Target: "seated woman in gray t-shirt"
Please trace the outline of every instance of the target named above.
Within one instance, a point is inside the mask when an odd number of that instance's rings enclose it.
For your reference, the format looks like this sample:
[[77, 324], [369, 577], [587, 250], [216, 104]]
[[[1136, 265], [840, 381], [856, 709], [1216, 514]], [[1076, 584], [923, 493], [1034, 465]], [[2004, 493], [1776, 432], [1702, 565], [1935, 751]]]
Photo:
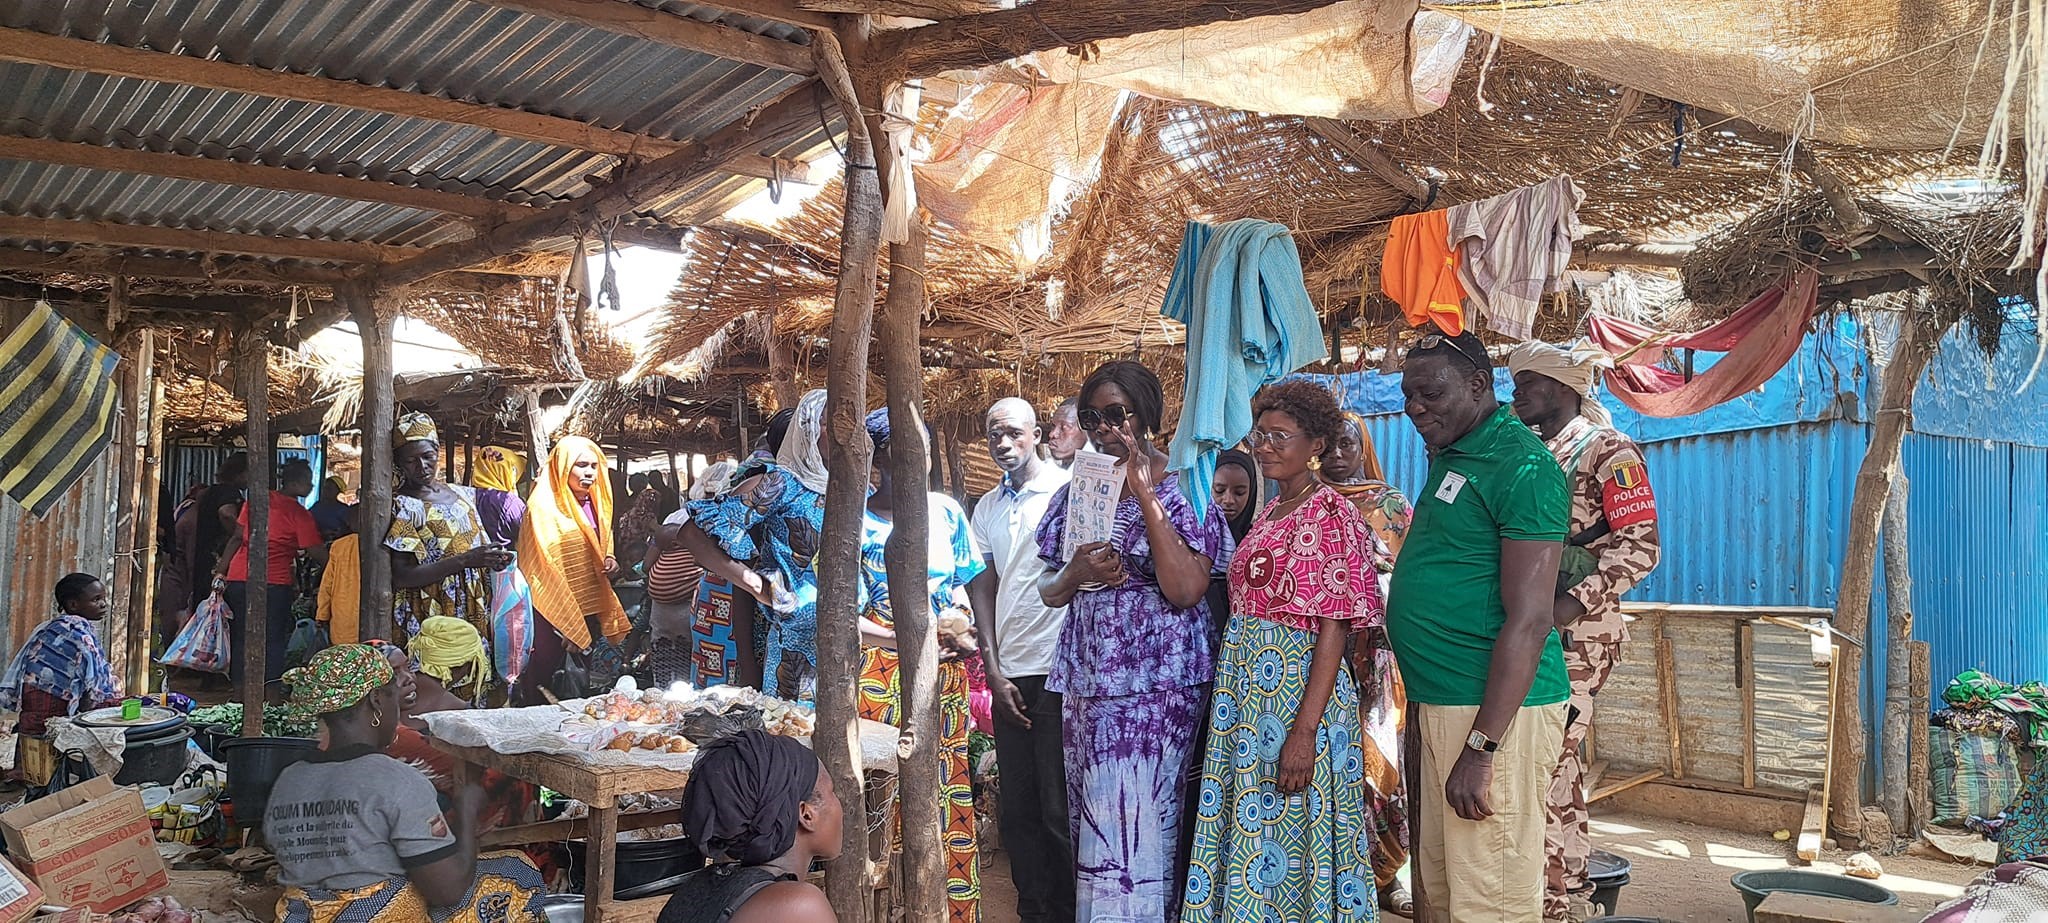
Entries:
[[373, 647], [357, 644], [330, 647], [284, 677], [292, 689], [292, 705], [320, 716], [328, 741], [325, 749], [281, 772], [261, 819], [264, 835], [276, 856], [285, 890], [276, 913], [283, 923], [346, 919], [372, 922], [433, 920], [439, 922], [477, 920], [479, 907], [491, 907], [493, 918], [529, 919], [545, 890], [540, 874], [521, 853], [478, 857], [475, 841], [478, 790], [458, 791], [452, 819], [441, 814], [435, 789], [422, 773], [386, 754], [396, 736], [400, 715], [399, 691], [389, 661]]

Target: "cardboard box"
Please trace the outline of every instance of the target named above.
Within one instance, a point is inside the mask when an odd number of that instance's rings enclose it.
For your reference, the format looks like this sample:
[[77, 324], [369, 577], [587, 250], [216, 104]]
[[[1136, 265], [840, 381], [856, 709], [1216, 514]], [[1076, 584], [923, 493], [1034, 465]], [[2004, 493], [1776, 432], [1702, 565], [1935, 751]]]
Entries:
[[43, 893], [29, 877], [3, 858], [0, 858], [0, 923], [18, 923], [34, 915], [43, 904]]
[[103, 776], [17, 807], [0, 815], [0, 837], [4, 837], [7, 849], [40, 888], [50, 904], [112, 912], [163, 890], [168, 884], [168, 870], [155, 848], [155, 837], [137, 790], [117, 787]]

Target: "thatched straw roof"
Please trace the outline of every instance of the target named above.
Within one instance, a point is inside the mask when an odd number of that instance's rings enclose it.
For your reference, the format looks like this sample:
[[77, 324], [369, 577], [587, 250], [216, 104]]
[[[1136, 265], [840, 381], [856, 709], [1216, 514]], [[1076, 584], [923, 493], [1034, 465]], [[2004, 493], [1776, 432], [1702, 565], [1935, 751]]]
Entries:
[[[1513, 46], [1504, 46], [1484, 73], [1484, 105], [1477, 94], [1485, 48], [1476, 42], [1451, 100], [1433, 115], [1391, 123], [1352, 123], [1267, 115], [1131, 97], [1115, 118], [1096, 177], [1054, 221], [1051, 255], [1020, 277], [1009, 254], [963, 241], [942, 223], [932, 229], [926, 341], [1034, 383], [1068, 387], [1104, 356], [1176, 344], [1181, 332], [1156, 313], [1187, 218], [1216, 222], [1256, 216], [1294, 227], [1310, 291], [1331, 323], [1376, 335], [1399, 311], [1376, 292], [1387, 221], [1404, 212], [1474, 200], [1566, 173], [1587, 191], [1580, 217], [1592, 244], [1697, 236], [1809, 185], [1790, 171], [1783, 140], [1748, 125], [1637, 93]], [[775, 332], [817, 347], [829, 323], [841, 215], [836, 184], [773, 227], [699, 231], [685, 244], [691, 259], [641, 362], [693, 377], [758, 344], [771, 316]], [[1963, 156], [1814, 145], [1811, 151], [1845, 182], [1866, 189], [1917, 176], [1963, 173]], [[1546, 313], [1538, 335], [1564, 340], [1576, 330], [1585, 304], [1575, 301], [1564, 314]], [[972, 389], [941, 387], [939, 396], [961, 395]]]

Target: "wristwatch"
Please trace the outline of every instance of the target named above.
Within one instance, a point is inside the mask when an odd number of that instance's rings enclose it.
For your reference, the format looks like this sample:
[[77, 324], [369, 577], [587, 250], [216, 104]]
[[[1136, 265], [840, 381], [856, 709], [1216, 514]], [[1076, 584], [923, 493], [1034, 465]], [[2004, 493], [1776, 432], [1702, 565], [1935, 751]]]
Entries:
[[1474, 729], [1469, 734], [1466, 743], [1468, 749], [1478, 752], [1490, 754], [1496, 752], [1499, 746], [1498, 742], [1489, 738], [1481, 731]]

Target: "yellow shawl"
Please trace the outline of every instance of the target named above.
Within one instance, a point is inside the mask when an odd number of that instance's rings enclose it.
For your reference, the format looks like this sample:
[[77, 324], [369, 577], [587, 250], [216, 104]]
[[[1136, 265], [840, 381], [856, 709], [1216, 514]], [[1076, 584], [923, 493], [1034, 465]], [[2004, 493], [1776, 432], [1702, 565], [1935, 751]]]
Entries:
[[[518, 565], [532, 587], [535, 608], [567, 642], [582, 650], [591, 643], [585, 617], [596, 615], [606, 637], [615, 642], [623, 638], [631, 626], [604, 572], [603, 559], [613, 554], [612, 505], [606, 459], [599, 447], [588, 439], [570, 435], [556, 444], [532, 492], [518, 540]], [[600, 471], [589, 495], [597, 523], [592, 527], [570, 487], [574, 462], [585, 456], [596, 458]]]

